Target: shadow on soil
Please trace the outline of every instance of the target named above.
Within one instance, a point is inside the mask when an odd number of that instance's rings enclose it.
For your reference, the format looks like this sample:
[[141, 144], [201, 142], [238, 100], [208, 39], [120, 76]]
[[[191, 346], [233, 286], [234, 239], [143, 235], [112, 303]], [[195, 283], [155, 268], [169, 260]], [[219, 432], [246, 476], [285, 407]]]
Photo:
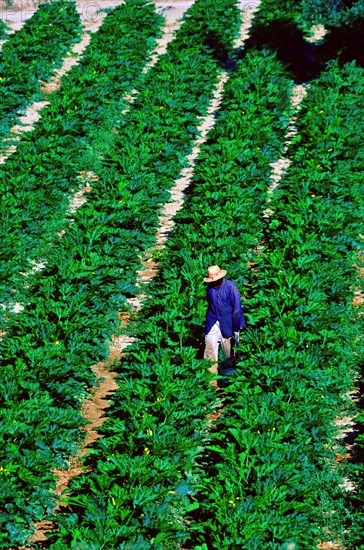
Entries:
[[232, 70], [239, 59], [243, 58], [249, 50], [255, 48], [276, 51], [278, 57], [287, 67], [292, 74], [296, 83], [308, 82], [319, 77], [322, 71], [326, 70], [328, 63], [333, 60], [338, 60], [340, 64], [355, 60], [358, 65], [364, 67], [364, 17], [356, 17], [350, 23], [337, 27], [327, 28], [327, 34], [320, 43], [310, 43], [304, 37], [302, 31], [293, 19], [288, 16], [284, 18], [273, 20], [268, 23], [256, 23], [253, 27], [250, 37], [246, 42], [244, 48], [237, 53], [235, 59], [230, 58], [227, 67]]

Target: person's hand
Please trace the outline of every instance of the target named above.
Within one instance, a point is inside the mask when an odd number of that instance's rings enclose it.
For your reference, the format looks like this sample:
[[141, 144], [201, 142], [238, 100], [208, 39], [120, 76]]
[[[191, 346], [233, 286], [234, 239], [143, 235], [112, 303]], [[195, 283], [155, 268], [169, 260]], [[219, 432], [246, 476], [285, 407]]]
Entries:
[[235, 345], [236, 346], [238, 345], [240, 337], [240, 335], [239, 331], [233, 333], [233, 337]]

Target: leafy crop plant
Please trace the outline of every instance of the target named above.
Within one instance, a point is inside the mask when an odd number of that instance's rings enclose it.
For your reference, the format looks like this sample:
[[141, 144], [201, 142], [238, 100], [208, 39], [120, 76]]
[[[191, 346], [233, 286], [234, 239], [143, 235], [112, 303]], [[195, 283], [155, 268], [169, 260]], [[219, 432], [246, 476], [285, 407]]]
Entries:
[[11, 125], [15, 122], [19, 114], [33, 101], [39, 99], [42, 95], [40, 90], [43, 83], [49, 81], [55, 69], [61, 66], [62, 60], [74, 43], [80, 40], [81, 28], [80, 18], [74, 2], [59, 0], [56, 2], [41, 4], [30, 19], [25, 22], [24, 26], [7, 40], [2, 49], [0, 57], [0, 147], [4, 148], [9, 143], [5, 143], [4, 138], [9, 139]]

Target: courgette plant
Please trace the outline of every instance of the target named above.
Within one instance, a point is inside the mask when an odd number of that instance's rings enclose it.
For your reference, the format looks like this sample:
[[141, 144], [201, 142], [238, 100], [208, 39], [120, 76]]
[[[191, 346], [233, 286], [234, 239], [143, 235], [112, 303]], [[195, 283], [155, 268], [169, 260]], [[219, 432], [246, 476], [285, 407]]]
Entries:
[[[260, 214], [263, 207], [263, 198], [255, 207], [255, 201], [269, 184], [269, 163], [280, 155], [283, 145], [282, 140], [289, 121], [290, 79], [271, 53], [251, 52], [232, 75], [226, 89], [221, 114], [200, 155], [194, 182], [182, 210], [177, 216], [177, 227], [168, 243], [166, 253], [161, 255], [161, 274], [157, 281], [148, 285], [148, 300], [131, 332], [138, 335], [138, 340], [121, 364], [119, 378], [120, 388], [114, 396], [108, 419], [101, 429], [104, 437], [90, 453], [87, 463], [93, 470], [73, 482], [69, 490], [68, 512], [52, 516], [54, 527], [51, 547], [65, 548], [76, 544], [104, 544], [108, 547], [173, 548], [190, 544], [190, 527], [187, 518], [201, 510], [198, 491], [199, 482], [207, 476], [206, 448], [212, 445], [207, 427], [208, 415], [219, 402], [219, 397], [211, 390], [205, 362], [198, 359], [197, 346], [201, 344], [198, 334], [203, 324], [205, 306], [201, 281], [206, 265], [217, 252], [211, 245], [211, 232], [227, 229], [224, 243], [229, 241], [229, 234], [237, 218], [240, 227], [249, 227]], [[226, 213], [221, 219], [221, 210], [226, 207], [226, 197], [232, 210], [226, 224]], [[264, 135], [271, 138], [270, 148], [260, 149]], [[221, 169], [228, 161], [231, 165], [229, 173]], [[225, 496], [221, 506], [230, 506]], [[220, 221], [213, 215], [215, 210], [220, 213]], [[233, 218], [234, 213], [240, 210], [240, 217]], [[246, 169], [249, 175], [242, 179]], [[210, 492], [215, 490], [212, 482]]]
[[[0, 173], [1, 209], [4, 213], [1, 235], [2, 239], [0, 301], [16, 300], [10, 289], [17, 288], [22, 293], [24, 278], [19, 273], [29, 272], [40, 259], [44, 259], [55, 237], [69, 222], [65, 218], [71, 195], [84, 186], [82, 182], [82, 172], [85, 168], [90, 169], [89, 162], [100, 156], [100, 138], [96, 145], [94, 141], [97, 134], [104, 136], [107, 130], [112, 137], [115, 120], [126, 105], [124, 96], [131, 92], [142, 68], [146, 64], [159, 34], [163, 18], [142, 0], [132, 0], [110, 12], [98, 33], [93, 35], [81, 61], [62, 79], [63, 83], [60, 89], [50, 96], [50, 104], [42, 113], [42, 117], [33, 131], [23, 136], [15, 154], [10, 157]], [[138, 16], [143, 16], [143, 23], [137, 30], [133, 23]]]
[[[105, 301], [99, 296], [96, 284], [91, 301], [85, 297], [91, 294], [84, 277], [95, 279], [87, 262], [81, 262], [72, 267], [61, 260], [60, 266], [53, 266], [41, 279], [41, 291], [37, 292], [39, 282], [32, 272], [17, 275], [20, 291], [27, 292], [23, 302], [27, 310], [16, 316], [9, 307], [2, 315], [2, 328], [5, 332], [0, 343], [1, 350], [2, 424], [0, 440], [1, 454], [0, 473], [3, 479], [1, 502], [1, 546], [24, 544], [34, 529], [33, 522], [41, 519], [54, 505], [53, 489], [55, 484], [54, 468], [67, 467], [68, 456], [77, 452], [77, 443], [84, 437], [80, 429], [85, 422], [80, 413], [81, 402], [95, 380], [91, 367], [97, 357], [105, 356], [107, 349], [105, 342], [115, 324], [113, 313], [121, 298], [118, 294], [126, 285], [122, 282], [112, 288], [115, 304], [110, 312], [105, 311]], [[42, 121], [43, 132], [37, 129], [27, 142], [20, 144], [18, 151], [2, 170], [1, 177], [7, 191], [2, 197], [2, 205], [6, 214], [2, 228], [5, 248], [2, 266], [3, 284], [7, 296], [13, 296], [11, 279], [17, 271], [33, 265], [19, 262], [19, 257], [30, 254], [29, 243], [38, 244], [41, 216], [45, 212], [45, 223], [50, 219], [45, 203], [43, 212], [40, 206], [44, 202], [60, 211], [60, 206], [50, 194], [60, 182], [65, 182], [65, 172], [70, 178], [69, 185], [77, 186], [80, 164], [71, 172], [64, 156], [66, 148], [49, 148], [56, 139], [60, 118], [55, 112], [52, 118]], [[74, 82], [80, 82], [81, 75], [93, 78], [96, 84], [95, 69], [109, 74], [110, 82], [116, 81], [110, 89], [115, 95], [113, 114], [120, 107], [120, 98], [118, 94], [133, 87], [133, 82], [145, 64], [159, 34], [162, 20], [152, 5], [138, 0], [130, 0], [123, 6], [111, 11], [104, 23], [100, 33], [93, 36], [84, 66], [77, 69]], [[75, 102], [75, 83], [70, 91], [62, 88], [57, 94], [57, 106], [63, 101]], [[13, 263], [6, 251], [11, 242], [19, 244], [19, 254]], [[94, 117], [103, 99], [96, 95], [93, 101], [94, 112], [89, 115]], [[104, 296], [111, 294], [107, 282], [108, 272], [104, 262], [105, 281]], [[79, 99], [90, 90], [81, 80]], [[60, 271], [66, 276], [63, 282], [54, 280], [54, 275]], [[69, 168], [60, 175], [62, 159]], [[91, 143], [95, 132], [94, 128], [87, 135]], [[75, 155], [81, 151], [74, 146], [71, 154]], [[106, 113], [97, 119], [105, 122]], [[45, 239], [49, 245], [50, 228]], [[45, 182], [49, 182], [49, 188], [41, 188]], [[75, 242], [74, 254], [78, 254], [78, 246]], [[69, 142], [75, 143], [75, 137], [69, 137]], [[78, 117], [86, 122], [84, 113]], [[105, 81], [104, 96], [108, 92]], [[29, 242], [29, 235], [33, 235], [34, 240]], [[126, 71], [122, 73], [122, 60]], [[13, 231], [11, 239], [5, 239]], [[59, 238], [58, 247], [63, 246]]]
[[[59, 0], [55, 2], [40, 5], [31, 18], [27, 20], [22, 28], [9, 37], [3, 46], [0, 57], [0, 148], [4, 149], [8, 144], [10, 133], [10, 127], [15, 123], [17, 118], [31, 102], [41, 97], [41, 86], [50, 79], [56, 68], [60, 67], [63, 59], [74, 43], [80, 40], [81, 28], [80, 18], [74, 2]], [[5, 144], [4, 138], [8, 138]]]
[[[184, 548], [208, 547], [215, 548], [279, 548], [290, 545], [317, 546], [317, 542], [350, 525], [352, 534], [340, 532], [343, 538], [358, 538], [357, 527], [345, 506], [347, 499], [342, 487], [342, 476], [349, 475], [348, 466], [336, 463], [341, 450], [333, 420], [353, 406], [344, 396], [352, 386], [352, 376], [358, 366], [359, 327], [350, 307], [354, 277], [352, 255], [361, 227], [362, 190], [355, 180], [347, 187], [347, 161], [353, 157], [352, 170], [358, 163], [358, 142], [354, 128], [361, 123], [360, 113], [353, 120], [351, 106], [360, 100], [361, 68], [330, 69], [310, 91], [298, 122], [300, 138], [292, 149], [293, 164], [270, 203], [274, 212], [266, 224], [263, 217], [269, 184], [269, 164], [273, 159], [273, 148], [264, 147], [266, 133], [283, 137], [288, 110], [289, 80], [271, 54], [264, 52], [246, 57], [247, 67], [239, 66], [245, 78], [239, 82], [232, 77], [221, 119], [212, 133], [198, 160], [194, 181], [165, 254], [161, 258], [161, 276], [152, 286], [151, 296], [136, 326], [140, 339], [128, 359], [121, 363], [120, 388], [104, 429], [105, 438], [89, 456], [95, 471], [80, 478], [72, 487], [69, 514], [58, 515], [54, 548], [91, 541], [108, 545], [110, 535], [122, 545], [135, 544], [143, 548], [183, 544]], [[121, 468], [103, 467], [123, 450], [123, 461], [131, 454], [136, 462], [140, 456], [150, 457], [149, 467], [170, 451], [168, 437], [162, 448], [159, 444], [159, 425], [169, 423], [169, 417], [159, 411], [162, 404], [176, 403], [179, 412], [191, 406], [176, 399], [175, 390], [185, 376], [194, 386], [194, 399], [206, 399], [208, 374], [196, 356], [205, 305], [201, 281], [206, 265], [216, 262], [229, 267], [229, 275], [243, 287], [249, 327], [241, 345], [244, 356], [241, 371], [225, 397], [223, 410], [213, 429], [206, 433], [184, 482], [189, 502], [181, 500], [180, 485], [170, 485], [175, 501], [163, 500], [156, 491], [149, 502], [134, 499], [134, 476], [125, 476]], [[323, 147], [334, 150], [326, 141], [334, 130], [346, 136], [340, 144], [333, 173], [314, 172], [315, 187], [308, 186], [313, 163], [320, 158]], [[277, 79], [273, 97], [260, 93], [262, 109], [250, 109], [251, 98], [243, 94], [238, 102], [235, 95], [245, 85], [254, 88], [248, 76], [269, 80], [255, 88], [266, 90], [274, 74]], [[160, 524], [151, 511], [166, 504], [177, 507], [176, 520], [182, 529], [179, 537], [170, 518]], [[256, 119], [262, 112], [262, 121], [273, 104], [279, 105], [269, 128]], [[129, 532], [119, 526], [118, 509], [128, 518]], [[191, 329], [181, 346], [179, 332], [187, 324]], [[245, 134], [258, 142], [238, 148]], [[272, 71], [252, 71], [259, 61], [270, 67]], [[121, 485], [124, 491], [108, 499], [106, 495]], [[327, 517], [326, 509], [335, 509], [338, 519]], [[325, 202], [318, 193], [327, 181]], [[196, 368], [201, 374], [204, 383], [195, 383]], [[146, 478], [138, 478], [137, 483], [151, 488]], [[282, 143], [278, 138], [275, 153], [278, 157]], [[168, 393], [158, 393], [167, 381]], [[281, 89], [288, 91], [284, 105]], [[321, 117], [311, 123], [314, 112]], [[133, 496], [132, 502], [126, 502], [126, 494]], [[230, 172], [221, 169], [228, 162]], [[262, 252], [253, 248], [263, 244]], [[356, 81], [354, 90], [347, 84]]]
[[[136, 277], [138, 248], [153, 240], [157, 221], [153, 211], [167, 196], [167, 191], [183, 166], [185, 152], [191, 149], [200, 115], [206, 112], [211, 92], [220, 70], [220, 61], [215, 59], [203, 27], [200, 32], [172, 46], [155, 73], [163, 95], [163, 82], [170, 77], [173, 64], [178, 68], [171, 89], [178, 99], [169, 98], [167, 118], [163, 112], [160, 96], [151, 104], [151, 97], [155, 90], [155, 80], [140, 81], [142, 99], [132, 108], [136, 113], [143, 101], [143, 120], [150, 120], [158, 146], [159, 133], [164, 131], [163, 144], [170, 135], [170, 144], [164, 152], [171, 160], [172, 170], [163, 184], [166, 190], [149, 189], [150, 197], [154, 193], [157, 198], [148, 205], [148, 219], [144, 210], [146, 189], [155, 169], [152, 161], [158, 153], [158, 148], [148, 155], [148, 136], [138, 145], [149, 161], [138, 177], [124, 183], [120, 174], [110, 185], [105, 175], [116, 174], [113, 164], [119, 142], [110, 152], [101, 165], [100, 183], [86, 205], [76, 214], [71, 228], [60, 238], [53, 239], [42, 274], [28, 272], [25, 286], [10, 275], [5, 282], [15, 281], [24, 298], [25, 311], [15, 318], [8, 310], [7, 335], [1, 343], [9, 398], [6, 404], [10, 419], [21, 406], [22, 422], [26, 424], [28, 407], [34, 408], [33, 400], [41, 392], [45, 393], [59, 413], [59, 421], [51, 435], [57, 443], [57, 448], [47, 443], [40, 446], [47, 449], [47, 462], [64, 460], [82, 435], [81, 431], [76, 434], [68, 428], [82, 425], [81, 415], [74, 415], [72, 426], [66, 426], [69, 410], [79, 410], [81, 399], [91, 387], [93, 380], [91, 364], [107, 355], [107, 343], [117, 323], [116, 314], [127, 296], [135, 291], [132, 284]], [[21, 169], [29, 168], [30, 152], [34, 146], [43, 159], [33, 184], [41, 191], [38, 208], [45, 196], [40, 180], [45, 176], [49, 184], [46, 195], [54, 210], [58, 204], [58, 218], [62, 209], [52, 193], [56, 182], [64, 193], [70, 184], [68, 179], [70, 173], [75, 177], [82, 165], [70, 163], [65, 156], [66, 146], [73, 155], [77, 149], [69, 147], [76, 137], [67, 134], [72, 125], [63, 123], [65, 135], [56, 133], [48, 125], [45, 137], [40, 134], [40, 125], [7, 165], [9, 175], [15, 168], [15, 163], [22, 158]], [[36, 459], [20, 469], [22, 478], [15, 476], [6, 497], [11, 505], [11, 517], [4, 515], [4, 538], [24, 542], [24, 533], [30, 530], [29, 522], [46, 509], [43, 501], [37, 502], [35, 486], [42, 486], [48, 507], [53, 500], [49, 492], [53, 478], [42, 469], [35, 475]], [[43, 240], [39, 240], [39, 232], [52, 218], [48, 215], [42, 223], [35, 217], [36, 207], [34, 202], [22, 214], [27, 228], [31, 230], [24, 239], [24, 226], [17, 236], [24, 247], [19, 246], [17, 255], [6, 268], [15, 273], [31, 243], [35, 243], [34, 256], [50, 242], [50, 235], [55, 226], [50, 227]], [[238, 11], [229, 9], [235, 3], [227, 2], [210, 9], [211, 24], [216, 28], [218, 19], [223, 20], [232, 42], [238, 21]], [[25, 446], [35, 446], [34, 439], [46, 438], [48, 424], [26, 430]], [[140, 8], [142, 2], [130, 1], [116, 12], [135, 16], [131, 21], [136, 22], [136, 8]], [[24, 450], [22, 446], [17, 452], [13, 449], [12, 464], [22, 464]], [[55, 175], [54, 165], [57, 158], [64, 163], [57, 166], [58, 175], [55, 181], [44, 171], [47, 165]], [[15, 360], [24, 374], [18, 382], [12, 375]], [[200, 1], [192, 10], [200, 20], [206, 5]], [[135, 197], [135, 183], [141, 183], [143, 171], [147, 174], [142, 191]], [[62, 155], [58, 157], [57, 148], [50, 150], [49, 144], [63, 142]], [[174, 110], [178, 113], [177, 124], [165, 127], [165, 121], [172, 119]], [[9, 466], [4, 456], [9, 454], [5, 437], [3, 444], [5, 470]], [[92, 128], [92, 148], [101, 136]], [[20, 509], [25, 500], [33, 502], [32, 508]], [[12, 526], [20, 522], [23, 531], [14, 531]], [[139, 117], [128, 115], [129, 126]], [[150, 21], [144, 36], [150, 36]], [[122, 150], [116, 165], [124, 160]], [[12, 501], [18, 488], [20, 497]], [[25, 477], [27, 482], [20, 486], [20, 480]], [[116, 26], [117, 31], [122, 34], [123, 27]], [[55, 97], [64, 97], [60, 89]], [[41, 122], [46, 125], [48, 120], [46, 115]], [[195, 21], [191, 17], [190, 30]], [[132, 66], [138, 72], [141, 66]], [[31, 513], [36, 506], [37, 515]], [[77, 135], [80, 144], [85, 142]], [[130, 41], [129, 28], [126, 34]], [[53, 110], [53, 101], [48, 112]], [[61, 117], [62, 110], [55, 115]]]

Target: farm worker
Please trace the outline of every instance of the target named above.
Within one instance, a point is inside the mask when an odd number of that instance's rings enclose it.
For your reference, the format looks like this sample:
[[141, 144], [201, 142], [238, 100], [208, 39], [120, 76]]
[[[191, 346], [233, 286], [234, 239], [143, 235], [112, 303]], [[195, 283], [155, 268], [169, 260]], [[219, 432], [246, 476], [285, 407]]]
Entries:
[[240, 330], [246, 328], [246, 322], [243, 311], [239, 292], [236, 285], [231, 281], [224, 278], [227, 272], [216, 265], [208, 267], [208, 275], [203, 279], [207, 286], [206, 293], [208, 305], [206, 316], [205, 331], [205, 345], [204, 358], [214, 362], [209, 371], [217, 374], [219, 344], [221, 345], [225, 359], [231, 358], [233, 346], [239, 344]]

